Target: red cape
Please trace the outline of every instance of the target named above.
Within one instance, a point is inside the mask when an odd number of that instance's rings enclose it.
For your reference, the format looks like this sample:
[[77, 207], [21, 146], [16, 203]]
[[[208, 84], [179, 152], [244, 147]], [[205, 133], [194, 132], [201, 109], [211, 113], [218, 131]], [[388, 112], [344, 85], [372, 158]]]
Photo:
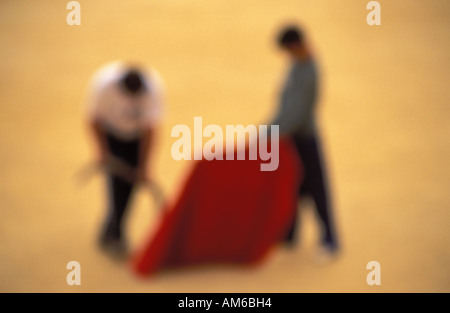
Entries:
[[210, 263], [238, 263], [245, 264], [257, 262], [263, 258], [273, 246], [283, 240], [292, 222], [298, 197], [298, 187], [300, 183], [301, 167], [295, 148], [290, 141], [283, 139], [279, 141], [279, 166], [276, 171], [260, 171], [261, 160], [202, 160], [195, 163], [193, 169], [175, 202], [166, 209], [166, 213], [156, 231], [152, 231], [149, 240], [137, 254], [133, 262], [133, 268], [138, 274], [148, 275], [165, 268], [169, 268]]

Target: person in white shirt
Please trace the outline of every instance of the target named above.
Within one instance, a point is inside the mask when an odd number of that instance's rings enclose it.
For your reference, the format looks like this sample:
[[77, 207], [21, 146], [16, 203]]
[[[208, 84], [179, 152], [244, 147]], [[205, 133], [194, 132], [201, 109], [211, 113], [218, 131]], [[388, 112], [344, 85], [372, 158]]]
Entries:
[[[98, 71], [91, 82], [91, 91], [88, 101], [88, 123], [97, 151], [97, 163], [107, 170], [108, 186], [108, 211], [100, 238], [101, 247], [110, 251], [122, 253], [126, 251], [126, 244], [123, 234], [123, 219], [136, 183], [149, 181], [149, 156], [152, 148], [154, 133], [160, 119], [161, 105], [161, 90], [158, 76], [155, 71], [148, 71], [117, 62], [108, 65]], [[111, 165], [119, 164], [121, 169], [126, 169], [126, 176]]]

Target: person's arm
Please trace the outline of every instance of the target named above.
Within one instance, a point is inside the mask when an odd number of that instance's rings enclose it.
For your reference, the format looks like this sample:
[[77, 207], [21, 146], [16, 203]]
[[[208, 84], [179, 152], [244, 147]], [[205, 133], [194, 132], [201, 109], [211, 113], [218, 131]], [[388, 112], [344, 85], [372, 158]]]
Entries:
[[100, 164], [105, 164], [107, 158], [108, 150], [106, 137], [104, 132], [98, 120], [94, 118], [89, 118], [88, 123], [89, 133], [93, 139], [94, 147], [96, 155], [96, 162]]
[[86, 100], [86, 121], [89, 138], [93, 145], [94, 155], [94, 161], [99, 165], [105, 165], [107, 160], [108, 152], [108, 146], [105, 132], [102, 127], [100, 116], [101, 107], [106, 103], [107, 92], [105, 92], [106, 85], [103, 85], [105, 68], [96, 72], [90, 82]]
[[271, 123], [273, 125], [279, 125], [279, 129], [280, 135], [292, 134], [297, 130], [303, 127], [307, 123], [307, 119], [311, 116], [310, 112], [313, 108], [312, 98], [312, 83], [308, 76], [297, 74], [299, 73], [294, 73], [292, 78], [293, 80], [288, 87], [287, 94], [284, 98], [277, 115]]
[[155, 144], [156, 132], [159, 126], [159, 122], [161, 118], [161, 113], [163, 102], [163, 93], [162, 84], [159, 76], [156, 71], [152, 71], [150, 84], [151, 86], [151, 91], [147, 96], [144, 103], [145, 109], [143, 119], [143, 127], [140, 141], [140, 145], [138, 165], [138, 176], [140, 180], [149, 182], [151, 175], [153, 175], [150, 162]]
[[144, 181], [148, 181], [150, 176], [149, 169], [150, 171], [149, 161], [149, 157], [152, 151], [155, 130], [151, 126], [144, 129], [140, 139], [139, 151], [138, 168], [138, 176], [139, 180]]

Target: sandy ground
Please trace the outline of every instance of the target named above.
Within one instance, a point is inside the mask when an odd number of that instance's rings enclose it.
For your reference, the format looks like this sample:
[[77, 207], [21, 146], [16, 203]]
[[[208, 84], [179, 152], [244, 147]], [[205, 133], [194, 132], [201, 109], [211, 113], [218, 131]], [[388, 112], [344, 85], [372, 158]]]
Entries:
[[[82, 1], [82, 26], [67, 26], [65, 1], [0, 1], [0, 174], [0, 291], [44, 291], [237, 292], [396, 291], [450, 291], [450, 229], [450, 187], [449, 59], [450, 1], [380, 1], [382, 9], [382, 26], [370, 27], [366, 24], [366, 1], [336, 1], [225, 0], [103, 1]], [[277, 249], [263, 265], [254, 268], [212, 267], [164, 273], [148, 280], [137, 280], [126, 267], [112, 263], [97, 251], [94, 241], [103, 212], [103, 180], [98, 177], [83, 188], [76, 184], [73, 174], [91, 158], [83, 121], [83, 104], [88, 78], [101, 64], [118, 59], [134, 60], [155, 66], [164, 78], [167, 88], [167, 108], [155, 162], [155, 175], [169, 195], [174, 193], [189, 163], [174, 161], [170, 155], [170, 129], [178, 123], [193, 125], [193, 116], [202, 116], [205, 124], [264, 123], [275, 109], [277, 89], [285, 67], [271, 40], [279, 25], [289, 20], [300, 21], [306, 26], [322, 70], [322, 86], [320, 118], [337, 216], [344, 247], [340, 260], [328, 265], [318, 265], [314, 260], [317, 227], [311, 211], [306, 205], [300, 245], [292, 251]], [[129, 219], [129, 238], [136, 246], [157, 219], [157, 211], [147, 194], [139, 193]], [[72, 260], [80, 261], [82, 268], [82, 286], [69, 288], [66, 283], [66, 263]], [[371, 287], [366, 284], [366, 264], [373, 259], [381, 263], [382, 286]]]

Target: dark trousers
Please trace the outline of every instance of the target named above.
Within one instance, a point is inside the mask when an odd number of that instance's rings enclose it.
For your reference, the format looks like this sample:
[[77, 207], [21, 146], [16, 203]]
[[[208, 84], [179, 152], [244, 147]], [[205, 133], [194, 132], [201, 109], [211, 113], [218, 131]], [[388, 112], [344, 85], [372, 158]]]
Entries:
[[[123, 219], [126, 212], [127, 206], [134, 190], [134, 184], [116, 175], [109, 173], [107, 176], [108, 209], [108, 211], [103, 230], [102, 240], [106, 241], [111, 240], [120, 240], [122, 236]], [[125, 141], [117, 138], [112, 135], [107, 135], [107, 141], [110, 154], [124, 162], [135, 169], [138, 165], [139, 147], [139, 140]]]
[[[293, 136], [293, 139], [298, 152], [302, 161], [304, 173], [304, 178], [299, 191], [299, 197], [308, 196], [312, 198], [317, 215], [321, 223], [322, 232], [321, 243], [328, 244], [337, 247], [337, 239], [335, 235], [331, 209], [328, 195], [325, 169], [323, 165], [322, 157], [318, 140], [315, 135], [305, 138]], [[293, 242], [297, 226], [297, 217], [294, 221], [292, 226], [288, 233], [287, 242]]]

